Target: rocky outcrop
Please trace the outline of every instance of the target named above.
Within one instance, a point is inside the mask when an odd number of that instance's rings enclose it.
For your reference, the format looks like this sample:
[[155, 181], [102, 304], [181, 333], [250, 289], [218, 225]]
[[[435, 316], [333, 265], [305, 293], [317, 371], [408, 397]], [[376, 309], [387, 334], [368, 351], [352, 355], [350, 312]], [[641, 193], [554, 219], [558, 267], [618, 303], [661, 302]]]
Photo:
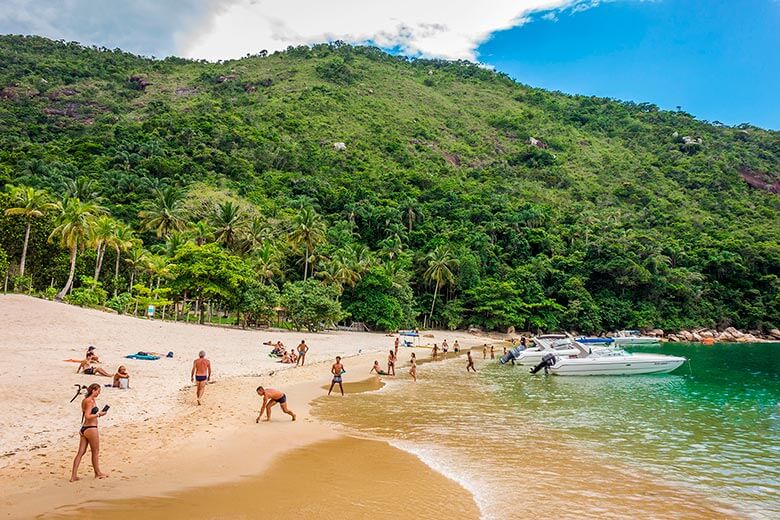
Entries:
[[769, 331], [768, 335], [773, 339], [780, 340], [780, 330], [776, 328], [774, 328]]
[[742, 167], [738, 171], [741, 178], [750, 186], [754, 188], [770, 192], [776, 194], [780, 194], [780, 180], [768, 173], [750, 169], [746, 167]]
[[[711, 341], [745, 343], [773, 341], [780, 341], [780, 330], [774, 328], [765, 334], [757, 330], [752, 330], [747, 332], [743, 332], [731, 326], [721, 331], [705, 328], [690, 330], [681, 330], [674, 333], [668, 333], [665, 337], [666, 341], [673, 342], [706, 342]], [[644, 333], [647, 335], [655, 336], [658, 329], [654, 329]]]
[[147, 80], [146, 76], [140, 75], [133, 75], [128, 80], [135, 89], [138, 90], [145, 91], [147, 86], [152, 84]]
[[549, 146], [541, 140], [533, 137], [529, 137], [528, 140], [528, 144], [529, 144], [537, 148], [544, 149], [545, 149]]

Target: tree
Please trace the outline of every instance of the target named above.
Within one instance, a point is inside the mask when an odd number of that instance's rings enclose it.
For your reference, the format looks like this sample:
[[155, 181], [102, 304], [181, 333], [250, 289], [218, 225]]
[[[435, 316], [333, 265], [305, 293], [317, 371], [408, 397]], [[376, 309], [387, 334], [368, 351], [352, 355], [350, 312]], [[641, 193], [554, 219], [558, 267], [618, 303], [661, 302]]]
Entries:
[[425, 258], [427, 265], [423, 278], [429, 283], [435, 283], [434, 294], [431, 307], [429, 321], [433, 321], [433, 314], [437, 296], [439, 289], [447, 285], [451, 285], [455, 283], [455, 277], [452, 271], [458, 266], [458, 262], [453, 255], [450, 249], [445, 246], [439, 246], [427, 254]]
[[199, 246], [203, 245], [211, 239], [213, 235], [213, 231], [209, 225], [205, 220], [199, 220], [188, 225], [187, 235]]
[[236, 245], [237, 239], [244, 227], [244, 217], [240, 207], [231, 201], [227, 201], [218, 204], [211, 216], [211, 224], [213, 228], [214, 237], [217, 242], [223, 244], [229, 249], [233, 249]]
[[325, 226], [319, 215], [311, 207], [305, 207], [300, 209], [293, 219], [293, 227], [290, 236], [290, 240], [295, 247], [304, 246], [304, 282], [307, 278], [310, 254], [311, 255], [317, 245], [325, 239]]
[[12, 206], [4, 211], [5, 216], [22, 216], [26, 221], [26, 225], [19, 270], [19, 275], [24, 277], [28, 245], [32, 223], [32, 219], [42, 217], [46, 212], [57, 209], [57, 205], [51, 202], [48, 195], [45, 191], [26, 186], [11, 187], [11, 202]]
[[132, 293], [132, 287], [133, 289], [136, 274], [146, 271], [149, 263], [149, 253], [139, 245], [137, 245], [128, 250], [128, 255], [124, 262], [130, 267], [131, 272], [130, 276], [129, 289]]
[[254, 251], [251, 259], [255, 270], [259, 276], [262, 284], [266, 284], [271, 281], [274, 277], [280, 275], [280, 269], [278, 256], [278, 252], [270, 242], [266, 242]]
[[102, 215], [96, 218], [90, 230], [90, 243], [96, 250], [96, 254], [95, 273], [93, 279], [98, 282], [106, 249], [109, 245], [113, 247], [113, 243], [116, 235], [117, 224], [115, 220], [106, 215]]
[[70, 263], [69, 274], [64, 287], [55, 297], [60, 300], [70, 291], [75, 273], [77, 252], [85, 246], [97, 216], [103, 212], [102, 208], [92, 203], [83, 202], [76, 198], [67, 198], [60, 206], [60, 214], [57, 219], [57, 226], [50, 235], [49, 240], [58, 239], [61, 245], [70, 250]]
[[354, 288], [346, 291], [344, 295], [345, 308], [351, 315], [353, 319], [383, 330], [397, 330], [402, 327], [411, 325], [413, 320], [413, 294], [408, 284], [400, 285], [395, 284], [391, 276], [383, 267], [375, 266], [370, 269], [357, 283]]
[[80, 176], [75, 179], [67, 181], [65, 185], [65, 196], [78, 199], [84, 202], [99, 204], [102, 199], [99, 188], [96, 182], [84, 176]]
[[325, 285], [313, 279], [291, 283], [287, 283], [284, 288], [281, 299], [281, 304], [285, 309], [287, 317], [299, 330], [303, 327], [312, 332], [318, 330], [323, 327], [340, 321], [344, 316], [341, 306], [337, 299], [338, 295], [337, 289], [332, 286]]
[[122, 252], [126, 252], [130, 250], [136, 242], [132, 228], [122, 223], [117, 223], [111, 243], [115, 250], [116, 256], [115, 260], [114, 285], [114, 296], [116, 296], [118, 291], [118, 285], [117, 281], [119, 277], [120, 256]]
[[161, 189], [157, 189], [153, 200], [148, 202], [143, 210], [139, 212], [139, 216], [142, 220], [142, 225], [144, 229], [150, 230], [154, 231], [159, 238], [167, 237], [174, 231], [180, 231], [184, 229], [186, 225], [186, 210], [184, 207], [184, 197], [181, 191], [172, 187], [168, 187]]
[[270, 324], [275, 316], [275, 309], [279, 302], [280, 297], [278, 289], [273, 284], [265, 285], [254, 282], [246, 285], [242, 287], [238, 306], [238, 310], [244, 314], [244, 327], [248, 323], [254, 325], [262, 322]]

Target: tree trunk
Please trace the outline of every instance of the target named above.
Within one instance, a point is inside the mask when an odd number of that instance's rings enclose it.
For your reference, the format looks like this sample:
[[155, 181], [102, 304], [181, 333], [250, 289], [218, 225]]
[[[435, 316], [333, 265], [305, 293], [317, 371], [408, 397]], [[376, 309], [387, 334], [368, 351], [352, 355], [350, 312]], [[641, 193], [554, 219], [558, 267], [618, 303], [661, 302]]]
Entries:
[[99, 281], [100, 270], [101, 272], [102, 266], [103, 256], [105, 252], [105, 248], [104, 244], [98, 245], [94, 280]]
[[305, 257], [304, 276], [304, 280], [305, 282], [307, 278], [308, 264], [309, 254], [308, 245], [306, 247], [305, 253]]
[[61, 300], [67, 295], [70, 290], [72, 286], [73, 280], [75, 273], [77, 251], [77, 247], [78, 243], [76, 242], [71, 249], [70, 262], [70, 269], [68, 278], [66, 283], [62, 290], [57, 294], [56, 299]]
[[198, 296], [199, 317], [199, 324], [202, 324], [201, 325], [205, 323], [205, 310], [202, 296]]
[[134, 281], [135, 275], [135, 271], [134, 269], [131, 273], [129, 289], [130, 294], [132, 294], [132, 292]]
[[26, 229], [23, 247], [20, 264], [20, 276], [24, 276], [26, 260], [27, 248], [28, 250], [29, 237], [31, 229], [31, 223], [32, 222], [28, 221]]
[[114, 285], [114, 291], [112, 295], [117, 296], [118, 285], [117, 281], [119, 276], [120, 248], [115, 248], [116, 252], [115, 270]]
[[433, 323], [432, 316], [434, 309], [437, 295], [439, 286], [438, 282], [435, 286], [435, 290], [433, 299], [430, 314], [430, 316], [431, 328]]

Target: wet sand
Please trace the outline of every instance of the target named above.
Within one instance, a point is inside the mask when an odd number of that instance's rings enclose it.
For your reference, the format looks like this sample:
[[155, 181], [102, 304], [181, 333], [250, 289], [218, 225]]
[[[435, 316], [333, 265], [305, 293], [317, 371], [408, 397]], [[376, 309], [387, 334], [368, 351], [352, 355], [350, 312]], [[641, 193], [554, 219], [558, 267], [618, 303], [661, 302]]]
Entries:
[[114, 520], [136, 520], [139, 516], [139, 504], [143, 509], [143, 518], [151, 520], [175, 518], [269, 518], [284, 520], [329, 518], [380, 519], [412, 518], [436, 520], [443, 518], [478, 519], [480, 514], [471, 495], [457, 484], [429, 468], [414, 456], [394, 448], [383, 442], [349, 437], [342, 437], [299, 448], [280, 457], [261, 475], [242, 479], [238, 482], [175, 494], [168, 497], [140, 497], [136, 499], [88, 503], [72, 510], [46, 515], [41, 518], [74, 518], [93, 519], [110, 517]]

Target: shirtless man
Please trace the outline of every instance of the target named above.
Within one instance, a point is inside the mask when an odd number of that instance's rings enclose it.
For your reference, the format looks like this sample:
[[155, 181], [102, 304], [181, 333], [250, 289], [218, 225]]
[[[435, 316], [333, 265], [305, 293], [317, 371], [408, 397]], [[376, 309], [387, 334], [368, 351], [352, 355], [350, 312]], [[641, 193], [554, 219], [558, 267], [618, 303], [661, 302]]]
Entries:
[[197, 404], [201, 406], [201, 401], [205, 388], [206, 383], [210, 381], [211, 371], [211, 365], [209, 360], [204, 356], [206, 355], [205, 351], [200, 351], [199, 356], [193, 363], [191, 374], [191, 381], [197, 382]]
[[378, 375], [388, 375], [386, 372], [381, 369], [380, 365], [378, 360], [375, 360], [372, 368], [369, 373], [374, 373], [374, 372]]
[[474, 365], [474, 361], [472, 357], [471, 352], [469, 349], [467, 352], [467, 372], [469, 372], [469, 370], [473, 370], [476, 374], [476, 370]]
[[305, 340], [302, 340], [300, 344], [297, 347], [298, 355], [298, 359], [295, 366], [303, 366], [305, 361], [305, 356], [309, 349], [307, 345], [305, 344]]
[[340, 388], [341, 394], [343, 397], [344, 393], [342, 382], [342, 373], [345, 372], [343, 364], [341, 362], [341, 356], [336, 356], [336, 362], [332, 365], [331, 372], [333, 376], [328, 395], [330, 395], [335, 384], [338, 384]]
[[487, 357], [487, 345], [485, 344], [484, 343], [482, 351], [483, 353], [483, 359], [486, 359]]
[[264, 412], [266, 413], [266, 418], [264, 421], [270, 421], [271, 413], [271, 407], [278, 403], [281, 407], [282, 411], [292, 417], [292, 421], [296, 421], [296, 416], [292, 411], [287, 408], [287, 399], [285, 394], [278, 390], [270, 388], [265, 389], [263, 386], [259, 386], [256, 390], [258, 395], [262, 397], [263, 401], [256, 423], [259, 423]]
[[490, 348], [490, 358], [493, 359], [495, 358], [494, 345], [491, 345]]

